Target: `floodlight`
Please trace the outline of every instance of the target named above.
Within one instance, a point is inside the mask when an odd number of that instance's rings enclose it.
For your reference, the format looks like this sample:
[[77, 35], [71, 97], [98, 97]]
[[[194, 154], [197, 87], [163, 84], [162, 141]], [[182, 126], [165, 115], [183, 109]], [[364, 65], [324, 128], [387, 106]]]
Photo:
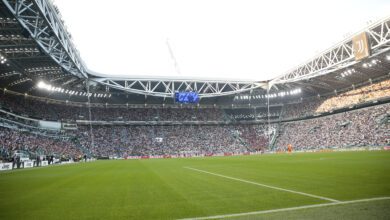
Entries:
[[44, 88], [45, 87], [45, 83], [43, 81], [39, 81], [41, 82], [38, 82], [37, 87], [40, 88]]

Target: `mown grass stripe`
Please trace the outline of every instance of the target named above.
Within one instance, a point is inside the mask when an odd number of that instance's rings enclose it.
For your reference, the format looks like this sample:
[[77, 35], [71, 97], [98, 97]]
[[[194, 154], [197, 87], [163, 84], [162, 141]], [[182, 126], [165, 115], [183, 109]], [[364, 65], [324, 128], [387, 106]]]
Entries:
[[341, 201], [337, 200], [330, 198], [325, 197], [311, 194], [293, 190], [287, 189], [269, 185], [264, 184], [247, 180], [242, 179], [234, 177], [224, 175], [207, 171], [194, 168], [190, 167], [184, 167], [184, 168], [199, 172], [200, 172], [216, 176], [228, 179], [242, 182], [259, 186], [269, 188], [276, 190], [283, 191], [306, 196], [319, 199], [337, 203]]
[[321, 204], [309, 205], [294, 207], [277, 209], [258, 211], [242, 213], [229, 214], [223, 215], [208, 216], [202, 217], [189, 218], [181, 219], [182, 220], [195, 220], [214, 219], [227, 218], [238, 217], [242, 216], [255, 215], [280, 212], [292, 211], [297, 210], [314, 208], [331, 206], [349, 204], [357, 203], [374, 201], [383, 200], [389, 200], [390, 198], [390, 197], [376, 197], [378, 198], [361, 199], [357, 200], [343, 201], [328, 203]]

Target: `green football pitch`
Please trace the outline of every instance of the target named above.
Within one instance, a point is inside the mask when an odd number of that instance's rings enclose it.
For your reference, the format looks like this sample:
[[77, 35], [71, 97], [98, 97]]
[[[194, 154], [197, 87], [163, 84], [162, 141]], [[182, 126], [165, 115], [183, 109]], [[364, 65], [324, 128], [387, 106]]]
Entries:
[[357, 152], [274, 154], [247, 156], [196, 158], [100, 161], [59, 166], [0, 172], [0, 219], [174, 219], [191, 218], [274, 219], [390, 219], [390, 151]]

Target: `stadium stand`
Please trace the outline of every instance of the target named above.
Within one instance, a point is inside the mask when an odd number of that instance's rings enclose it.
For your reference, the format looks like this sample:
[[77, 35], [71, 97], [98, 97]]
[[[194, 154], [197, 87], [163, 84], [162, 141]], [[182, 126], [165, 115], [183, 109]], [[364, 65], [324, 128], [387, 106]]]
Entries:
[[242, 108], [228, 109], [224, 109], [224, 110], [231, 120], [238, 121], [244, 121], [263, 120], [267, 120], [268, 118], [273, 119], [277, 119], [281, 117], [282, 115], [282, 105], [274, 105], [276, 106], [272, 106], [272, 107], [268, 113], [268, 108], [264, 107], [250, 108]]
[[31, 131], [12, 128], [0, 127], [0, 136], [1, 156], [3, 160], [11, 160], [12, 154], [15, 150], [22, 150], [35, 154], [51, 156], [51, 155], [55, 155], [60, 158], [79, 158], [82, 154], [81, 150], [76, 146], [74, 142], [68, 139], [63, 139], [53, 136], [44, 136], [43, 134], [35, 133], [31, 133]]
[[[89, 121], [88, 108], [84, 105], [77, 106], [73, 103], [61, 104], [55, 104], [4, 92], [0, 93], [1, 118], [3, 122], [12, 123], [17, 126], [1, 126], [1, 136], [2, 158], [11, 157], [11, 152], [17, 150], [24, 150], [34, 154], [38, 153], [48, 155], [53, 154], [69, 158], [74, 158], [84, 154], [99, 156], [112, 156], [121, 157], [126, 156], [175, 155], [188, 156], [234, 153], [262, 152], [270, 150], [284, 150], [288, 144], [293, 145], [295, 150], [309, 150], [342, 147], [377, 146], [383, 146], [388, 145], [390, 141], [389, 127], [390, 104], [384, 104], [352, 110], [351, 106], [365, 103], [371, 105], [375, 104], [375, 100], [386, 99], [390, 97], [390, 79], [374, 83], [330, 97], [317, 97], [305, 99], [300, 103], [283, 105], [277, 104], [270, 106], [269, 111], [267, 107], [239, 108], [163, 108], [149, 107], [125, 108], [103, 106], [91, 108], [91, 120], [95, 122], [92, 128], [86, 123], [79, 124], [78, 130], [63, 130], [59, 133], [51, 134], [38, 126], [39, 120], [60, 121]], [[153, 122], [173, 121], [178, 123], [167, 125], [158, 124], [144, 125], [105, 125], [99, 121], [116, 121]], [[318, 113], [328, 112], [330, 115], [318, 117]], [[341, 113], [332, 113], [332, 111], [341, 109]], [[199, 124], [199, 122], [207, 123], [213, 122], [214, 124]], [[182, 124], [187, 121], [191, 123]]]
[[387, 98], [390, 97], [390, 79], [385, 80], [365, 86], [336, 95], [328, 97], [320, 98], [311, 98], [300, 103], [294, 104], [286, 105], [285, 110], [283, 117], [286, 118], [298, 118], [312, 115], [316, 113], [328, 112], [336, 109], [340, 109], [367, 102], [383, 98]]
[[[143, 107], [135, 108], [127, 108], [123, 105], [121, 108], [109, 107], [95, 107], [91, 108], [91, 120], [118, 121], [225, 121], [230, 119], [239, 121], [244, 120], [255, 120], [255, 115], [257, 120], [267, 120], [268, 116], [268, 109], [264, 107], [260, 108], [209, 108], [160, 108]], [[333, 96], [320, 98], [316, 97], [307, 98], [298, 103], [284, 105], [282, 111], [282, 105], [278, 104], [271, 106], [269, 113], [270, 119], [276, 119], [280, 118], [285, 119], [291, 119], [303, 117], [344, 108], [359, 104], [390, 97], [390, 79], [368, 85]], [[0, 93], [0, 105], [4, 108], [21, 115], [28, 116], [35, 118], [58, 121], [59, 120], [88, 120], [89, 118], [87, 105], [73, 106], [69, 104], [65, 107], [61, 104], [54, 104], [46, 103], [42, 106], [42, 101], [38, 101], [22, 96], [17, 96], [3, 93]]]
[[[240, 133], [245, 130], [240, 129], [235, 126], [208, 126], [204, 125], [200, 126], [196, 125], [192, 126], [182, 125], [177, 126], [117, 126], [113, 127], [109, 126], [100, 126], [94, 127], [94, 145], [92, 146], [88, 131], [88, 127], [81, 128], [82, 131], [78, 137], [83, 145], [97, 155], [131, 155], [136, 156], [159, 155], [203, 155], [225, 153], [239, 153], [252, 152], [258, 150], [255, 146], [252, 139], [249, 139]], [[266, 146], [266, 141], [263, 145], [261, 146]]]
[[10, 157], [15, 150], [24, 150], [34, 154], [56, 155], [69, 158], [74, 158], [87, 153], [98, 156], [111, 156], [122, 157], [126, 155], [132, 156], [165, 155], [185, 155], [189, 156], [218, 154], [229, 153], [243, 153], [259, 151], [264, 151], [268, 143], [264, 132], [265, 126], [221, 126], [217, 125], [211, 126], [195, 126], [182, 125], [180, 126], [94, 126], [93, 132], [94, 142], [92, 142], [88, 126], [82, 126], [76, 131], [68, 131], [69, 138], [65, 139], [60, 139], [53, 136], [46, 136], [26, 130], [22, 130], [6, 128], [1, 128], [1, 142], [3, 158]]
[[[93, 107], [91, 110], [91, 119], [94, 120], [117, 121], [196, 121], [222, 121], [224, 118], [220, 108], [208, 108], [206, 109], [198, 108], [129, 108]], [[52, 104], [27, 98], [23, 96], [17, 96], [8, 94], [0, 93], [0, 105], [4, 108], [21, 115], [28, 116], [40, 119], [57, 121], [78, 120], [85, 120], [89, 119], [88, 109], [85, 105], [80, 107], [69, 105]]]
[[387, 146], [390, 142], [390, 124], [388, 120], [390, 113], [390, 103], [376, 106], [331, 115], [312, 119], [282, 123], [281, 126], [281, 134], [277, 140], [276, 147], [279, 150], [285, 149], [288, 144], [292, 144], [296, 150], [309, 150], [325, 148], [359, 147], [368, 146]]
[[[75, 137], [71, 140], [63, 141], [17, 131], [6, 128], [2, 128], [2, 142], [3, 152], [9, 152], [13, 150], [27, 150], [33, 153], [40, 149], [46, 154], [56, 154], [71, 157], [82, 154], [82, 149], [92, 155], [107, 156], [120, 156], [173, 155], [200, 155], [230, 153], [242, 153], [268, 150], [270, 136], [267, 136], [268, 124], [257, 124], [205, 125], [177, 125], [163, 126], [159, 125], [151, 126], [93, 126], [93, 132], [94, 142], [92, 143], [90, 130], [89, 126], [81, 126], [75, 131], [67, 131], [68, 136]], [[278, 137], [276, 141], [274, 150], [282, 150], [289, 144], [293, 145], [296, 150], [307, 150], [338, 147], [383, 146], [389, 143], [390, 138], [388, 118], [390, 114], [390, 104], [375, 106], [317, 118], [288, 122], [282, 122], [278, 124], [280, 128]], [[191, 118], [192, 113], [185, 112], [186, 116], [181, 118]], [[273, 123], [270, 130], [275, 130], [277, 123]]]

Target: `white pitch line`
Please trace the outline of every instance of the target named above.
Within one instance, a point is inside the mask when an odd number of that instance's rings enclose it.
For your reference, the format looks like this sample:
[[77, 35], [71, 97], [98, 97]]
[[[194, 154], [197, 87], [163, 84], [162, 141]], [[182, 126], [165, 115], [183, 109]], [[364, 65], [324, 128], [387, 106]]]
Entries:
[[305, 209], [315, 208], [322, 207], [339, 205], [356, 203], [383, 200], [389, 200], [390, 198], [390, 197], [376, 197], [378, 198], [373, 198], [356, 200], [344, 201], [328, 203], [321, 204], [309, 205], [294, 207], [277, 209], [258, 211], [242, 213], [230, 214], [223, 215], [207, 216], [203, 217], [187, 218], [181, 220], [195, 220], [214, 219], [227, 218], [254, 215], [272, 213], [290, 211]]
[[291, 193], [298, 194], [310, 197], [324, 200], [334, 202], [339, 202], [341, 201], [330, 198], [325, 197], [311, 194], [283, 188], [273, 186], [259, 183], [242, 179], [237, 178], [223, 175], [216, 173], [214, 173], [198, 169], [189, 167], [184, 167], [184, 168], [208, 174], [213, 175], [224, 178], [242, 182], [255, 185], [269, 188], [281, 191], [289, 192]]

